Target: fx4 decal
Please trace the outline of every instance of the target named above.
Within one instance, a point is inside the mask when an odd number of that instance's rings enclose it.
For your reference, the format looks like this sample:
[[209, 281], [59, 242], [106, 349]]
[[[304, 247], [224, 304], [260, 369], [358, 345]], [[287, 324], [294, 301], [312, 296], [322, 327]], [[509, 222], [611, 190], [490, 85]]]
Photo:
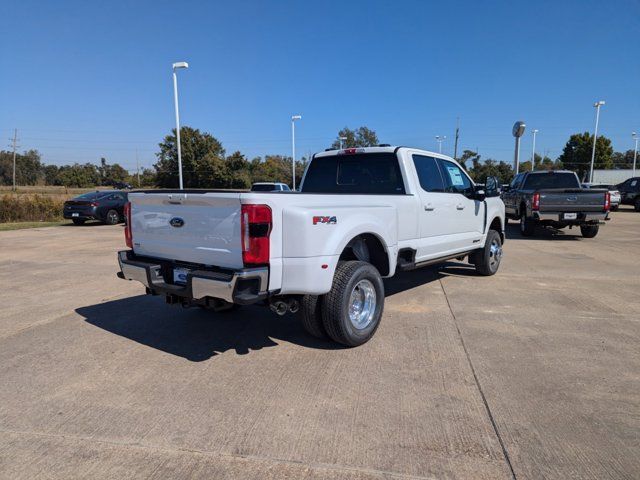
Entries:
[[314, 216], [313, 219], [313, 225], [322, 224], [336, 224], [337, 220], [336, 216]]

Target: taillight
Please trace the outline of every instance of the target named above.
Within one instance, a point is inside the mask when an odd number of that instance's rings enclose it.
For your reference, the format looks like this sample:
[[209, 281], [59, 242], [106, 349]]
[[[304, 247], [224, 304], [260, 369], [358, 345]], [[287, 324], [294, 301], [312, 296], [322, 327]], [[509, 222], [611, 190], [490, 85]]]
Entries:
[[533, 194], [532, 203], [532, 210], [537, 211], [539, 210], [540, 204], [540, 195], [539, 193], [535, 193]]
[[606, 192], [605, 194], [604, 211], [609, 211], [610, 209], [611, 202], [610, 199], [610, 192]]
[[268, 205], [257, 204], [243, 204], [241, 208], [241, 227], [242, 249], [243, 262], [245, 266], [265, 265], [269, 263], [270, 253], [270, 248], [269, 237], [272, 226], [272, 211]]
[[132, 236], [131, 215], [131, 203], [127, 202], [124, 206], [124, 214], [126, 221], [124, 232], [125, 236], [125, 242], [127, 247], [133, 248]]
[[91, 207], [95, 207], [99, 206], [99, 203], [95, 202], [91, 202], [90, 205]]

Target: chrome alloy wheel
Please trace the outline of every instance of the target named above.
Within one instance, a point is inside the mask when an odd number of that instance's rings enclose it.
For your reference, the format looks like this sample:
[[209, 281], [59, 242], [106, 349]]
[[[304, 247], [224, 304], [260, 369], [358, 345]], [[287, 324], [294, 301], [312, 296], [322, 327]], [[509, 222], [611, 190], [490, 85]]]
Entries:
[[490, 243], [489, 254], [489, 264], [492, 271], [495, 271], [499, 265], [503, 252], [501, 244], [499, 240], [496, 238]]
[[376, 291], [372, 282], [366, 279], [361, 279], [354, 287], [350, 296], [348, 310], [349, 318], [352, 324], [356, 329], [361, 330], [367, 327], [372, 321], [375, 313], [377, 302]]

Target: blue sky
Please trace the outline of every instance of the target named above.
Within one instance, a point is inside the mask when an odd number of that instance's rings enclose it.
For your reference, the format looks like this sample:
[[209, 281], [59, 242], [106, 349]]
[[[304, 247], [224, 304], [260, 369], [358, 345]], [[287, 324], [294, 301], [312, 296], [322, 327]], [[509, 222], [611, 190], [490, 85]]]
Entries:
[[[327, 148], [341, 127], [366, 125], [376, 130], [381, 142], [436, 149], [435, 135], [447, 135], [443, 152], [452, 154], [456, 117], [460, 117], [460, 149], [478, 149], [483, 156], [512, 161], [511, 125], [520, 119], [539, 131], [536, 150], [556, 158], [570, 134], [594, 129], [594, 100], [605, 99], [599, 131], [613, 140], [615, 150], [632, 149], [631, 130], [640, 130], [640, 3], [636, 1], [437, 2], [419, 1], [347, 1], [105, 2], [75, 1], [43, 2], [2, 0], [3, 27], [0, 36], [0, 132], [3, 149], [17, 127], [22, 149], [37, 148], [47, 163], [97, 162], [101, 156], [133, 170], [137, 150], [141, 165], [152, 166], [159, 141], [174, 125], [171, 67], [173, 61], [188, 60], [190, 69], [179, 73], [182, 124], [206, 130], [221, 140], [229, 154], [238, 148], [249, 157], [267, 154], [290, 154], [290, 115], [303, 114], [297, 126], [297, 152], [305, 154]], [[530, 128], [522, 142], [522, 157], [531, 156]]]

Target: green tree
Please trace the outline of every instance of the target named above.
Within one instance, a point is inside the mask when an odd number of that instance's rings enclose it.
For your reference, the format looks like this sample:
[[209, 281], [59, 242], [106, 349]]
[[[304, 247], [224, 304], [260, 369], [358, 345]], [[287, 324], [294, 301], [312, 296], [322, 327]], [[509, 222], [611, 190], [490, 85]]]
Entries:
[[70, 165], [65, 165], [59, 168], [57, 179], [57, 184], [69, 187], [84, 188], [93, 187], [99, 185], [101, 180], [97, 165], [91, 163], [81, 164], [76, 164]]
[[[580, 179], [586, 178], [590, 169], [593, 141], [593, 135], [586, 132], [581, 134], [573, 134], [567, 142], [558, 160], [565, 168], [576, 172]], [[610, 139], [603, 136], [599, 136], [596, 142], [594, 168], [599, 169], [609, 169], [613, 167], [613, 162], [612, 158], [613, 150]]]
[[[633, 166], [634, 150], [627, 150], [625, 153], [617, 152], [613, 153], [612, 157], [613, 169], [631, 169]], [[638, 158], [636, 158], [636, 162], [638, 162]]]
[[515, 174], [511, 165], [506, 163], [503, 161], [498, 162], [498, 161], [492, 159], [488, 159], [483, 162], [476, 160], [473, 163], [473, 167], [468, 171], [474, 180], [479, 183], [483, 183], [487, 176], [496, 176], [501, 184], [509, 183]]
[[361, 126], [355, 130], [345, 127], [338, 132], [338, 140], [337, 138], [330, 147], [337, 150], [340, 146], [340, 137], [347, 138], [342, 142], [343, 148], [369, 147], [378, 145], [379, 143], [377, 135], [374, 131], [365, 126]]
[[[230, 183], [225, 160], [225, 151], [220, 142], [208, 133], [186, 126], [181, 128], [181, 149], [184, 186], [188, 188], [205, 188], [224, 187]], [[165, 188], [176, 188], [179, 184], [175, 128], [171, 134], [166, 136], [163, 142], [159, 144], [160, 150], [157, 154], [158, 162], [153, 166], [156, 170], [158, 186]]]
[[[16, 185], [35, 185], [44, 182], [43, 166], [39, 152], [35, 150], [31, 150], [16, 154]], [[0, 184], [5, 185], [13, 185], [13, 152], [9, 151], [0, 151]]]
[[468, 169], [467, 163], [470, 159], [474, 165], [479, 161], [481, 156], [476, 152], [469, 150], [464, 150], [461, 156], [457, 160], [465, 170], [469, 170]]

